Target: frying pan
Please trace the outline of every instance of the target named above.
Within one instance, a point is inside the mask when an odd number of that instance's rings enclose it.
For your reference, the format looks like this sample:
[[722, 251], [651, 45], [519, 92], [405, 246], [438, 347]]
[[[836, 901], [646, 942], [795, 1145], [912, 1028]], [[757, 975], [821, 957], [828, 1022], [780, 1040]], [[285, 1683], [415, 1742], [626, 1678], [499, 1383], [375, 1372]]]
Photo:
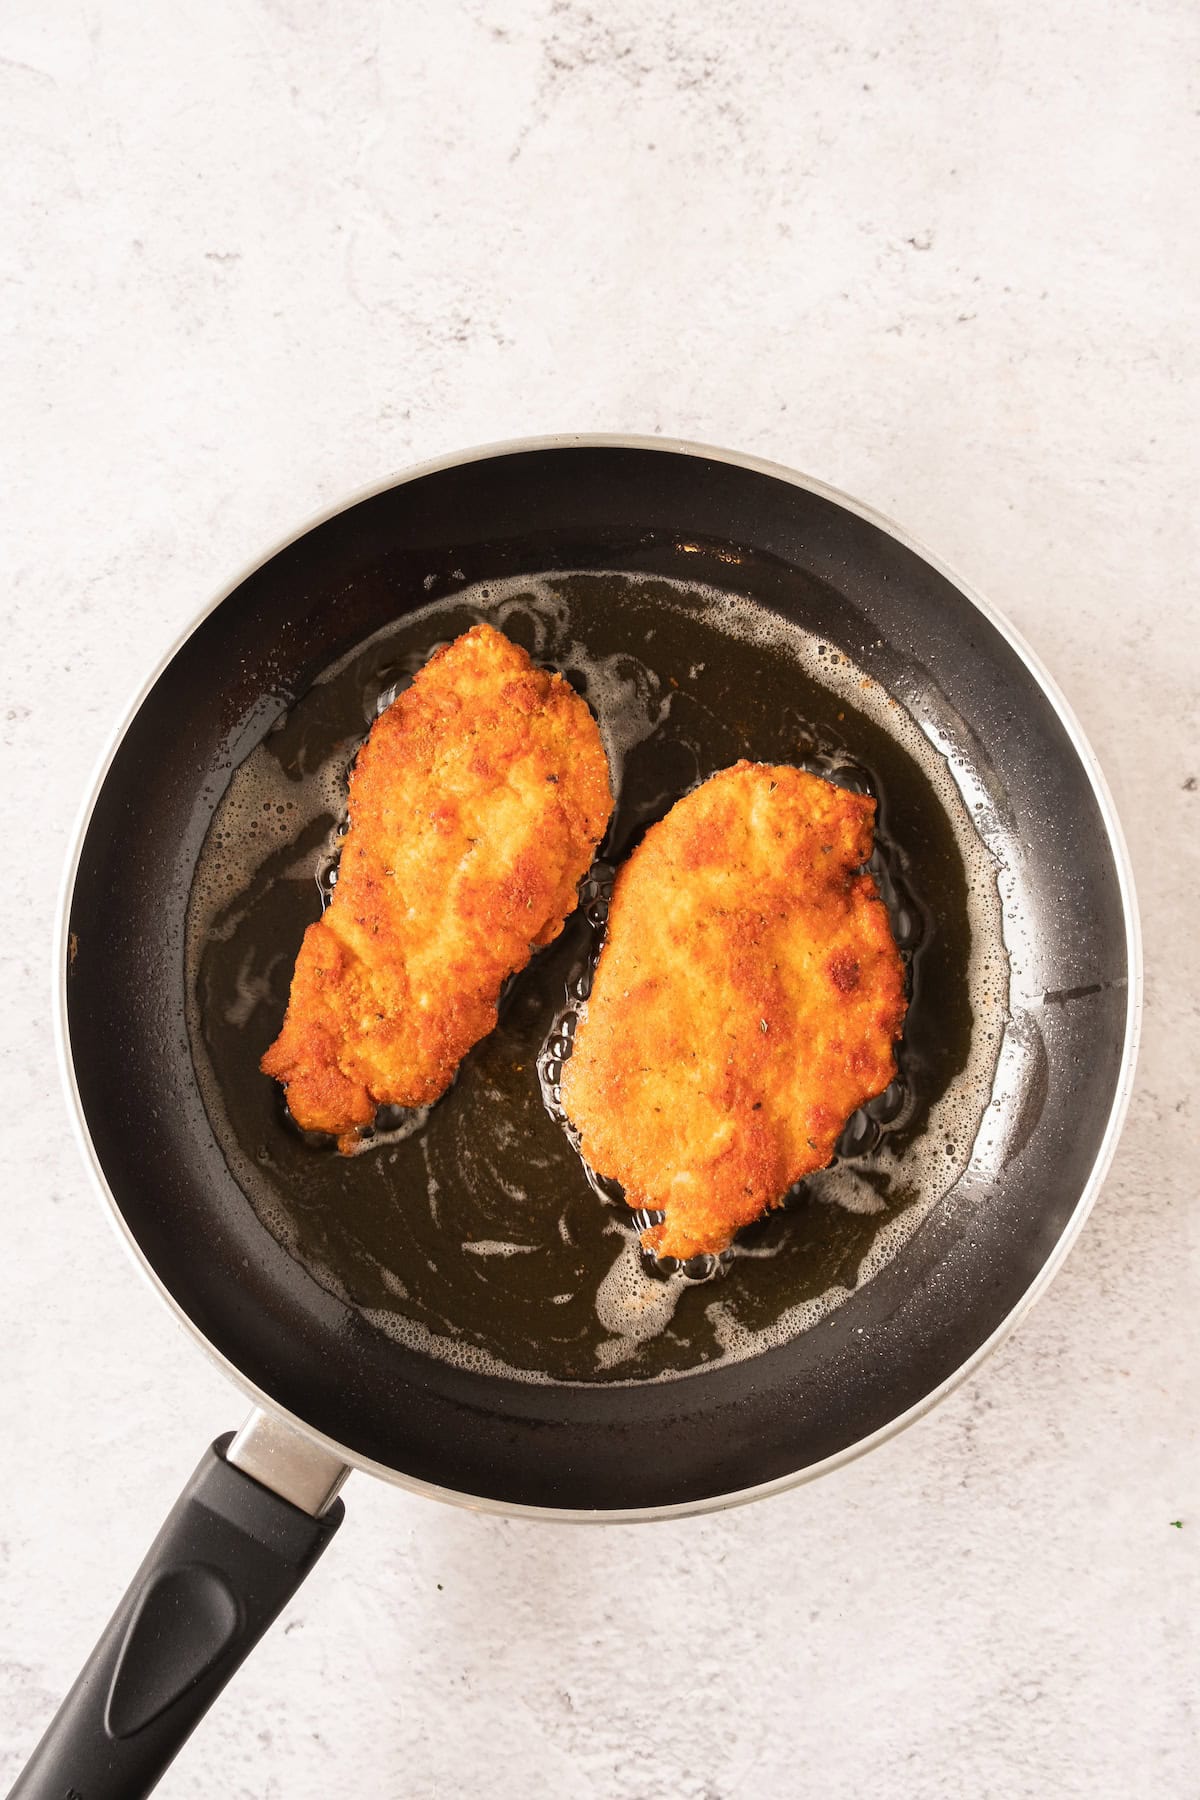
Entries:
[[[1048, 1283], [1083, 1221], [1110, 1160], [1129, 1093], [1141, 999], [1134, 893], [1118, 825], [1097, 764], [1062, 699], [1007, 623], [893, 524], [819, 483], [745, 456], [657, 439], [572, 437], [499, 445], [425, 465], [335, 511], [273, 552], [209, 609], [151, 679], [115, 740], [83, 817], [66, 881], [58, 947], [60, 1048], [85, 1152], [120, 1233], [163, 1299], [254, 1402], [247, 1425], [209, 1449], [13, 1793], [104, 1800], [146, 1792], [338, 1528], [341, 1482], [352, 1467], [471, 1508], [572, 1519], [647, 1519], [737, 1504], [812, 1477], [879, 1443], [932, 1405], [978, 1364]], [[756, 1356], [717, 1356], [670, 1379], [533, 1380], [439, 1357], [385, 1330], [264, 1223], [233, 1174], [200, 1092], [187, 1016], [185, 937], [192, 880], [215, 811], [240, 764], [330, 667], [395, 619], [474, 584], [573, 572], [704, 583], [760, 616], [798, 626], [892, 699], [932, 746], [980, 823], [1002, 920], [1004, 983], [996, 1058], [970, 1162], [871, 1280], [843, 1277], [840, 1303]], [[948, 865], [928, 873], [925, 897], [936, 938], [940, 897], [954, 886]]]

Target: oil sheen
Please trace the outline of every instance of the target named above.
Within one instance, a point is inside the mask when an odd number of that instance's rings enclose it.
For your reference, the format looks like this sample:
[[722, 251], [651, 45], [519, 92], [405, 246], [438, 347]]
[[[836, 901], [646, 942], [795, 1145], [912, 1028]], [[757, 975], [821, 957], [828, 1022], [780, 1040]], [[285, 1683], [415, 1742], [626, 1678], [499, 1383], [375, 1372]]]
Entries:
[[[187, 979], [192, 1052], [210, 1120], [229, 1166], [260, 1219], [321, 1284], [404, 1344], [462, 1367], [538, 1381], [611, 1382], [671, 1379], [716, 1360], [753, 1356], [807, 1329], [884, 1264], [963, 1175], [989, 1101], [1009, 986], [994, 861], [974, 827], [949, 761], [901, 706], [834, 647], [736, 594], [654, 577], [582, 572], [478, 585], [405, 614], [329, 668], [238, 768], [213, 820], [195, 875], [187, 924]], [[874, 868], [909, 975], [911, 994], [896, 1083], [849, 1122], [833, 1166], [804, 1182], [722, 1256], [679, 1267], [647, 1259], [620, 1191], [584, 1166], [558, 1104], [558, 1082], [601, 945], [611, 872], [680, 796], [738, 758], [793, 763], [875, 795], [878, 806]], [[257, 1065], [281, 1025], [300, 937], [333, 892], [351, 760], [375, 717], [438, 647], [485, 618], [570, 681], [592, 706], [608, 752], [616, 810], [599, 859], [563, 932], [505, 989], [497, 1028], [468, 1055], [444, 1098], [419, 1112], [387, 1108], [350, 1158], [294, 1128], [279, 1088]]]

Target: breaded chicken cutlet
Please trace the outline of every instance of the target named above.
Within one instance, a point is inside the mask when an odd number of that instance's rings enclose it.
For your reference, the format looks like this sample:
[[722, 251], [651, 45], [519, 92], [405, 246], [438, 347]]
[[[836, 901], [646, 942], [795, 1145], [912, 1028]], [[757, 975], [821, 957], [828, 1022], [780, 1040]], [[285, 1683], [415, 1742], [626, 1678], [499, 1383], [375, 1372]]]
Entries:
[[437, 652], [378, 719], [358, 755], [349, 784], [349, 818], [332, 899], [322, 918], [307, 929], [298, 955], [283, 1029], [261, 1060], [262, 1071], [286, 1084], [289, 1109], [301, 1127], [334, 1134], [345, 1152], [382, 1103], [416, 1108], [440, 1097], [469, 1049], [495, 1025], [501, 984], [561, 931], [612, 810], [607, 761], [597, 726], [586, 704], [560, 676], [535, 668], [526, 652], [484, 623]]
[[562, 1074], [561, 1097], [591, 1167], [622, 1184], [629, 1206], [664, 1212], [665, 1218], [642, 1234], [647, 1249], [681, 1259], [726, 1248], [737, 1231], [777, 1203], [799, 1178], [826, 1165], [849, 1114], [888, 1086], [896, 1071], [893, 1048], [906, 1011], [903, 967], [875, 883], [861, 868], [871, 853], [875, 802], [792, 767], [739, 763], [706, 781], [653, 826], [616, 877], [606, 935], [586, 1011]]

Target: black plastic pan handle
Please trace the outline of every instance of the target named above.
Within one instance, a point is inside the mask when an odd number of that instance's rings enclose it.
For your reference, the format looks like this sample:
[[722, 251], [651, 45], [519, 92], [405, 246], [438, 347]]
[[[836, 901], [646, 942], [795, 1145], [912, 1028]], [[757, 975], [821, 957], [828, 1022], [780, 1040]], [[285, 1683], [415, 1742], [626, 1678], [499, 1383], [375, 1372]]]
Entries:
[[345, 1514], [339, 1499], [319, 1517], [310, 1516], [226, 1460], [232, 1433], [214, 1442], [187, 1484], [90, 1657], [11, 1792], [10, 1800], [135, 1800], [151, 1791], [206, 1711], [322, 1554]]

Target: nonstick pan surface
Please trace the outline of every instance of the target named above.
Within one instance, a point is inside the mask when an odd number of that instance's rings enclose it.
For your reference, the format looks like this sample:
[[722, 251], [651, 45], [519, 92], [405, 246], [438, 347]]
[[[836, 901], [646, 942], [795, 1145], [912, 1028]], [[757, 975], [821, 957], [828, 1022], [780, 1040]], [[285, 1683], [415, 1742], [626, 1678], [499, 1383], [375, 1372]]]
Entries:
[[[477, 1504], [593, 1516], [639, 1515], [722, 1504], [803, 1477], [873, 1442], [938, 1397], [981, 1356], [1049, 1278], [1083, 1219], [1111, 1154], [1130, 1082], [1138, 1006], [1137, 923], [1120, 835], [1094, 761], [1061, 700], [1007, 626], [892, 527], [817, 484], [742, 457], [656, 441], [572, 439], [499, 447], [427, 467], [338, 511], [266, 559], [211, 610], [158, 673], [117, 742], [84, 823], [63, 925], [64, 1048], [90, 1154], [124, 1233], [169, 1302], [244, 1388], [352, 1461], [395, 1479]], [[525, 590], [569, 596], [573, 640], [611, 671], [627, 616], [613, 595], [636, 592], [642, 633], [661, 611], [662, 638], [636, 658], [682, 694], [697, 661], [708, 669], [695, 757], [656, 765], [653, 735], [640, 742], [611, 852], [618, 857], [689, 782], [741, 754], [786, 757], [774, 731], [790, 705], [796, 758], [824, 756], [881, 784], [891, 873], [917, 909], [908, 1157], [929, 1167], [920, 1108], [962, 1084], [985, 1025], [992, 1031], [988, 1091], [967, 1106], [971, 1139], [946, 1150], [957, 1176], [869, 1280], [856, 1278], [874, 1228], [798, 1199], [781, 1228], [810, 1249], [787, 1266], [815, 1291], [827, 1275], [839, 1300], [761, 1353], [733, 1357], [705, 1311], [720, 1284], [689, 1292], [684, 1346], [588, 1362], [588, 1333], [538, 1366], [535, 1305], [524, 1358], [513, 1326], [498, 1361], [480, 1360], [478, 1320], [459, 1320], [465, 1349], [454, 1362], [380, 1323], [379, 1297], [335, 1244], [318, 1251], [265, 1204], [238, 1156], [264, 1144], [283, 1189], [312, 1206], [346, 1177], [335, 1159], [289, 1135], [286, 1120], [243, 1116], [275, 1103], [252, 1066], [269, 1037], [303, 919], [320, 901], [281, 856], [287, 955], [238, 1051], [199, 1041], [188, 924], [197, 868], [217, 810], [248, 756], [329, 695], [365, 694], [442, 639], [480, 584], [509, 599]], [[848, 667], [921, 738], [977, 831], [981, 850], [972, 875], [926, 787], [845, 688]], [[727, 640], [731, 679], [723, 702], [697, 617], [666, 606], [663, 582], [729, 596], [762, 630]], [[768, 646], [778, 620], [848, 663], [826, 679], [787, 670]], [[533, 1050], [547, 1021], [516, 983], [499, 1034]], [[531, 1131], [560, 1135], [523, 1063], [524, 1087], [493, 1082], [502, 1109], [533, 1105]], [[989, 1014], [964, 973], [985, 929], [996, 991]], [[323, 755], [366, 730], [363, 712], [328, 721]], [[827, 1268], [812, 1245], [824, 1223], [842, 1248]], [[538, 652], [536, 609], [523, 608], [514, 628]], [[570, 671], [600, 711], [604, 701], [586, 667]], [[461, 1110], [477, 1076], [468, 1068], [448, 1101]], [[386, 1145], [354, 1161], [386, 1170]], [[745, 1293], [759, 1264], [734, 1271]], [[454, 1138], [439, 1151], [453, 1179]], [[303, 850], [320, 863], [319, 830]]]

